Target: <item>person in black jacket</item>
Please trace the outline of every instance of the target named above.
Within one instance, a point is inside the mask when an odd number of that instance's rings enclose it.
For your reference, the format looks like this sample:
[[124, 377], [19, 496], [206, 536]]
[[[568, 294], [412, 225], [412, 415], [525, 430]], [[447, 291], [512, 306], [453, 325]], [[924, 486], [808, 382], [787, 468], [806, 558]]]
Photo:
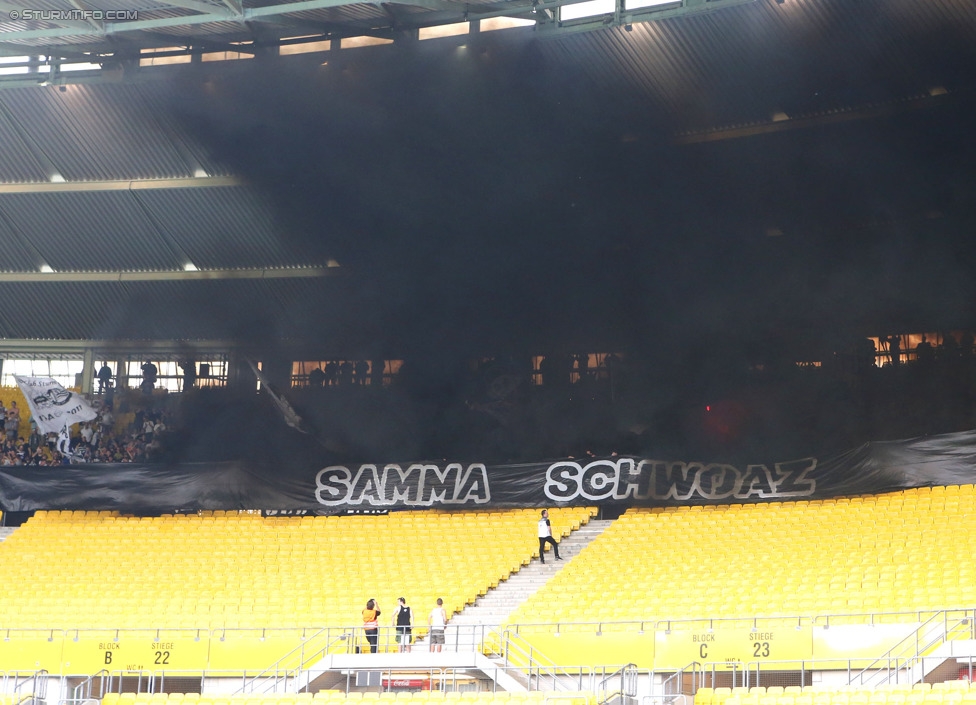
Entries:
[[411, 651], [412, 635], [412, 609], [407, 605], [404, 596], [398, 599], [398, 607], [394, 615], [393, 625], [396, 627], [396, 640], [399, 645], [399, 651], [402, 653]]

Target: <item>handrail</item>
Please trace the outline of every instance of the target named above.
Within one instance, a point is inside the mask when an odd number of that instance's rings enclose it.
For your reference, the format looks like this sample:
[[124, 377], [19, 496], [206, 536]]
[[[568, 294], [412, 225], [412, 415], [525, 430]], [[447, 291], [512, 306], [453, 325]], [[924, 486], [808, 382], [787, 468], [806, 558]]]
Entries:
[[[536, 690], [543, 690], [543, 676], [547, 677], [547, 682], [551, 683], [550, 691], [560, 690], [568, 692], [581, 688], [572, 688], [566, 683], [582, 679], [582, 671], [574, 672], [556, 663], [529, 643], [526, 649], [519, 634], [507, 629], [502, 634], [502, 656], [505, 666], [514, 665], [525, 672], [528, 680], [528, 686], [531, 691], [533, 675], [535, 679]], [[513, 664], [510, 657], [513, 652], [524, 660], [524, 663]], [[622, 671], [626, 666], [618, 667], [618, 671]]]
[[[542, 655], [529, 643], [527, 651], [523, 644], [515, 640], [517, 633], [513, 634], [511, 630], [505, 630], [501, 636], [501, 653], [505, 667], [515, 665], [526, 673], [528, 690], [531, 690], [533, 670], [535, 673], [537, 686], [541, 685], [540, 676], [544, 668], [548, 675], [552, 675], [553, 690], [557, 681], [556, 675], [549, 672], [549, 668], [537, 663], [537, 657]], [[513, 652], [519, 657], [520, 663], [514, 665], [511, 656]]]
[[99, 701], [104, 696], [105, 692], [104, 683], [104, 679], [110, 675], [108, 670], [103, 669], [91, 675], [72, 689], [72, 701], [78, 702], [92, 697], [92, 689], [95, 679], [100, 679], [101, 685], [98, 695]]
[[[609, 676], [605, 677], [597, 686], [598, 705], [605, 705], [618, 696], [622, 702], [626, 697], [635, 698], [637, 694], [638, 669], [635, 663], [628, 663]], [[607, 692], [606, 684], [619, 679], [620, 687], [611, 692]]]
[[746, 617], [707, 617], [676, 619], [659, 618], [639, 620], [607, 620], [568, 622], [529, 622], [504, 624], [506, 628], [519, 632], [535, 627], [555, 627], [557, 631], [572, 633], [567, 627], [591, 629], [596, 632], [612, 631], [612, 627], [634, 626], [638, 631], [696, 630], [702, 628], [739, 627], [743, 626], [760, 628], [766, 625], [778, 624], [820, 626], [827, 627], [848, 623], [856, 625], [885, 623], [894, 618], [903, 617], [905, 621], [920, 622], [944, 613], [961, 612], [972, 612], [976, 609], [974, 605], [967, 607], [894, 611], [830, 613], [813, 615], [788, 614]]
[[49, 672], [43, 669], [33, 672], [19, 681], [18, 676], [15, 672], [12, 689], [15, 694], [20, 694], [21, 688], [26, 684], [30, 683], [31, 687], [21, 700], [46, 700], [47, 678]]
[[[340, 634], [333, 639], [329, 639], [331, 628], [326, 627], [312, 635], [307, 641], [303, 640], [300, 645], [280, 658], [265, 670], [249, 679], [245, 679], [237, 694], [277, 692], [279, 684], [284, 680], [286, 692], [289, 678], [294, 682], [306, 668], [323, 658], [336, 643], [345, 642], [354, 637], [354, 632], [349, 628], [343, 628]], [[321, 635], [325, 635], [325, 644], [320, 648], [313, 651], [306, 657], [305, 649]], [[298, 654], [298, 666], [286, 669], [282, 664], [293, 659]], [[258, 690], [259, 680], [261, 685], [270, 684], [270, 689]]]
[[[849, 619], [851, 624], [868, 624], [889, 623], [894, 619], [901, 618], [905, 621], [920, 622], [943, 613], [963, 612], [974, 613], [976, 605], [966, 607], [905, 611], [836, 613], [813, 615], [782, 615], [758, 617], [708, 617], [681, 619], [650, 619], [642, 620], [509, 623], [498, 627], [520, 632], [536, 627], [542, 627], [570, 633], [577, 631], [613, 631], [617, 628], [632, 627], [639, 631], [656, 631], [747, 626], [759, 628], [775, 624], [804, 625], [826, 627], [845, 623]], [[273, 629], [278, 633], [302, 633], [312, 629], [356, 629], [347, 625], [309, 625], [305, 627], [181, 627], [107, 628], [52, 630], [32, 628], [5, 628], [0, 631], [7, 636], [25, 633], [43, 633], [56, 638], [65, 638], [67, 634], [84, 635], [89, 632], [112, 632], [118, 636], [149, 631], [160, 632], [191, 632], [198, 638], [213, 638], [216, 634], [253, 633]], [[415, 629], [415, 634], [426, 632], [426, 626]], [[384, 630], [393, 631], [392, 627], [381, 627], [381, 636]]]
[[[693, 693], [698, 689], [697, 681], [700, 673], [703, 669], [702, 663], [694, 660], [663, 680], [661, 684], [661, 689], [665, 702], [669, 702], [675, 698], [683, 694], [684, 674], [691, 669], [693, 675], [692, 684]], [[676, 691], [671, 691], [674, 683], [678, 685]]]
[[[916, 630], [895, 645], [886, 653], [849, 678], [849, 684], [871, 685], [877, 680], [876, 686], [890, 682], [892, 675], [891, 663], [896, 662], [895, 674], [903, 671], [910, 675], [921, 656], [946, 641], [949, 632], [948, 621], [948, 611], [943, 611], [932, 615], [929, 619], [920, 624]], [[971, 618], [967, 615], [959, 620], [959, 624], [968, 624]]]
[[[917, 617], [911, 634], [903, 638], [883, 656], [849, 659], [848, 676], [850, 683], [872, 684], [890, 681], [903, 674], [912, 675], [922, 656], [957, 634], [962, 635], [961, 627], [965, 626], [965, 634], [972, 636], [976, 613], [973, 609], [955, 609], [886, 613], [903, 617]], [[557, 663], [532, 645], [533, 625], [509, 625], [500, 629], [487, 625], [464, 625], [464, 632], [457, 635], [466, 639], [463, 645], [486, 654], [497, 647], [506, 667], [512, 665], [526, 677], [531, 688], [572, 691], [574, 682], [588, 677], [594, 685], [601, 676], [598, 669], [585, 673]], [[241, 674], [239, 694], [269, 689], [288, 688], [307, 676], [304, 671], [337, 645], [344, 644], [349, 647], [341, 651], [351, 651], [359, 627], [322, 627], [290, 630], [297, 636], [302, 635], [303, 642], [256, 675], [252, 671]], [[678, 621], [538, 623], [539, 633], [545, 628], [570, 633], [585, 633], [588, 626], [595, 626], [604, 633], [615, 630], [611, 625], [631, 625], [650, 628], [676, 629], [685, 624], [697, 624], [702, 620], [682, 620]], [[16, 691], [25, 691], [32, 681], [37, 686], [46, 686], [44, 670], [26, 678], [22, 675], [13, 681]], [[750, 625], [763, 625], [763, 618], [710, 620], [717, 627], [727, 624], [746, 622]], [[826, 629], [834, 617], [819, 616], [803, 618], [813, 625]], [[254, 633], [254, 629], [218, 629], [206, 630], [211, 636], [238, 631]], [[866, 669], [859, 666], [866, 663], [870, 664]], [[684, 671], [697, 665], [689, 664]], [[786, 618], [774, 617], [778, 622]]]

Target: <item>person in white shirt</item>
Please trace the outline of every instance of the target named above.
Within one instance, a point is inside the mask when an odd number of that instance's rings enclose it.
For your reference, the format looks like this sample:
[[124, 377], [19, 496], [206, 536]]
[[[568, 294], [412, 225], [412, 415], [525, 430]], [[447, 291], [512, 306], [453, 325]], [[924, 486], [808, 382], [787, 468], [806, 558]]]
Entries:
[[447, 618], [445, 609], [443, 607], [443, 599], [438, 597], [436, 602], [437, 606], [431, 611], [428, 618], [429, 632], [429, 650], [433, 652], [441, 652], [445, 641], [445, 629]]
[[108, 434], [112, 431], [114, 423], [114, 417], [109, 409], [105, 409], [102, 413], [100, 418], [101, 424], [101, 431], [103, 436]]
[[545, 546], [547, 542], [553, 546], [554, 555], [556, 560], [562, 560], [559, 554], [558, 545], [552, 535], [551, 526], [547, 510], [542, 510], [541, 517], [538, 523], [539, 550], [541, 563], [545, 564]]

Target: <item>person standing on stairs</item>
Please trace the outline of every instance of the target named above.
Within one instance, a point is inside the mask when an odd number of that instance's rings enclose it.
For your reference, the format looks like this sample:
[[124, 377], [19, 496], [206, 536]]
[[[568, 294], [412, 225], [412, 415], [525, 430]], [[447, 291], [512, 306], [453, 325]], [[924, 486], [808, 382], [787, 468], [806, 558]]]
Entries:
[[551, 524], [548, 515], [548, 511], [544, 509], [541, 514], [541, 518], [538, 522], [539, 551], [540, 555], [541, 563], [545, 565], [545, 547], [546, 543], [552, 544], [554, 555], [556, 560], [562, 560], [559, 554], [558, 545], [552, 535]]

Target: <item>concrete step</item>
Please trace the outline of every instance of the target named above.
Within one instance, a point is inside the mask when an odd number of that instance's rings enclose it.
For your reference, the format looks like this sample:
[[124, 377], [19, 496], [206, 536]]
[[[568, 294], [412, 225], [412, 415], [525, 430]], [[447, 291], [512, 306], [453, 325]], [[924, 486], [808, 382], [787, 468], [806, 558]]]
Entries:
[[455, 643], [459, 649], [465, 644], [473, 640], [479, 626], [494, 627], [506, 622], [511, 614], [532, 595], [540, 589], [557, 573], [608, 527], [613, 521], [591, 520], [586, 524], [559, 541], [559, 550], [562, 560], [556, 561], [552, 552], [547, 551], [544, 565], [538, 557], [502, 582], [450, 620], [446, 632], [447, 644]]

